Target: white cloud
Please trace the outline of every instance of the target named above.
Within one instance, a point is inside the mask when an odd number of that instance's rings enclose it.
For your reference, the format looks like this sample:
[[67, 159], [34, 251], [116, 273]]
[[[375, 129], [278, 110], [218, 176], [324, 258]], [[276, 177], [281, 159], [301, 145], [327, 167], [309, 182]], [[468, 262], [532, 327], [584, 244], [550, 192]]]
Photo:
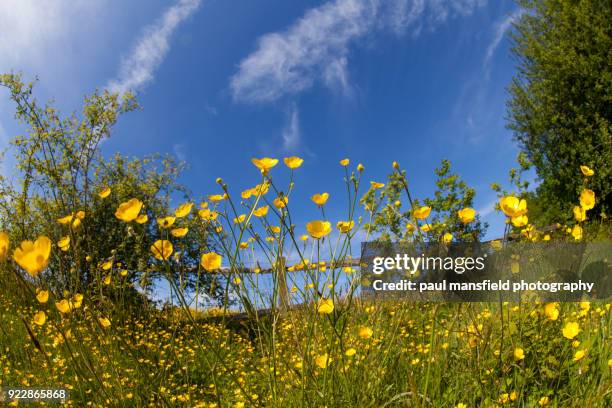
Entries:
[[179, 0], [176, 4], [166, 10], [160, 19], [155, 23], [145, 28], [129, 55], [121, 63], [118, 77], [110, 81], [107, 86], [111, 91], [123, 93], [129, 90], [135, 91], [141, 88], [152, 80], [155, 71], [163, 61], [169, 49], [169, 42], [172, 35], [180, 23], [192, 15], [200, 5], [200, 0]]
[[293, 104], [288, 114], [288, 120], [282, 133], [283, 141], [283, 147], [285, 151], [290, 151], [294, 149], [298, 146], [300, 139], [299, 112], [295, 104]]
[[333, 89], [347, 90], [349, 51], [354, 42], [378, 30], [388, 30], [401, 34], [407, 27], [414, 27], [415, 31], [420, 31], [421, 25], [434, 26], [454, 15], [469, 15], [486, 0], [333, 0], [311, 9], [284, 31], [266, 34], [258, 39], [256, 50], [240, 62], [238, 71], [231, 79], [230, 86], [235, 100], [251, 102], [271, 102], [284, 96], [298, 93], [309, 88], [318, 80]]
[[524, 12], [524, 9], [519, 9], [507, 17], [496, 25], [495, 30], [495, 35], [492, 41], [489, 45], [487, 49], [484, 61], [485, 68], [488, 65], [491, 59], [506, 33], [512, 26], [515, 21], [521, 17]]

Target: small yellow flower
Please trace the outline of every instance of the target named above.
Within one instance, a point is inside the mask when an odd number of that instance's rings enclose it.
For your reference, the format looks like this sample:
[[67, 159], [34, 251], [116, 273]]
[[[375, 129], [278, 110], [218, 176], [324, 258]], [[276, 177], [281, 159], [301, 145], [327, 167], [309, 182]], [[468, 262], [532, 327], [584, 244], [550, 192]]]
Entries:
[[57, 244], [60, 249], [60, 250], [64, 251], [64, 252], [69, 250], [70, 246], [70, 236], [64, 236], [59, 240]]
[[43, 326], [45, 324], [47, 317], [44, 311], [39, 311], [34, 315], [33, 320], [34, 323], [39, 326]]
[[578, 361], [582, 359], [586, 354], [587, 350], [585, 349], [581, 349], [576, 351], [574, 356], [573, 361], [577, 362]]
[[547, 406], [549, 404], [550, 400], [548, 396], [544, 396], [539, 399], [538, 404], [542, 407]]
[[326, 352], [325, 354], [318, 355], [315, 359], [315, 363], [319, 368], [323, 369], [327, 368], [327, 367], [331, 361], [331, 359]]
[[222, 259], [221, 255], [212, 252], [208, 253], [202, 254], [200, 263], [203, 269], [210, 272], [219, 269], [221, 266]]
[[317, 312], [320, 314], [330, 314], [333, 312], [334, 308], [334, 304], [332, 299], [320, 299], [317, 306]]
[[175, 210], [175, 216], [178, 218], [182, 218], [188, 215], [191, 211], [194, 204], [189, 202], [181, 205]]
[[186, 227], [182, 227], [184, 228], [176, 228], [171, 230], [170, 232], [173, 237], [179, 238], [184, 237], [188, 232], [188, 228]]
[[472, 222], [475, 218], [476, 212], [473, 208], [467, 207], [458, 211], [458, 215], [462, 223], [466, 224]]
[[311, 198], [311, 199], [316, 205], [321, 206], [325, 205], [329, 197], [329, 194], [326, 192], [319, 194], [314, 194]]
[[43, 304], [47, 302], [49, 298], [49, 292], [45, 290], [39, 290], [36, 295], [36, 297], [39, 303]]
[[65, 299], [55, 303], [56, 308], [63, 314], [65, 314], [69, 312], [71, 308], [70, 305], [69, 301]]
[[354, 225], [354, 221], [350, 220], [352, 221], [341, 221], [337, 222], [337, 229], [342, 233], [348, 233], [353, 229]]
[[0, 232], [0, 261], [2, 261], [6, 260], [8, 253], [8, 252], [10, 245], [10, 240], [8, 234], [5, 232]]
[[98, 194], [98, 196], [103, 199], [108, 197], [111, 193], [111, 188], [108, 187], [104, 187]]
[[365, 339], [369, 339], [371, 338], [373, 334], [373, 330], [370, 328], [366, 326], [361, 326], [358, 331], [358, 334], [360, 338]]
[[517, 217], [523, 215], [527, 213], [527, 204], [525, 200], [512, 196], [505, 196], [500, 201], [500, 207], [506, 216], [511, 217]]
[[211, 202], [218, 202], [226, 199], [227, 197], [227, 195], [226, 194], [220, 195], [222, 194], [216, 194], [214, 195], [209, 195], [208, 198]]
[[570, 339], [570, 340], [574, 338], [579, 334], [581, 330], [578, 323], [576, 322], [570, 322], [566, 323], [562, 330], [562, 333], [565, 338]]
[[467, 408], [467, 405], [463, 403], [460, 403], [456, 404], [455, 408]]
[[374, 190], [383, 188], [386, 185], [383, 183], [376, 182], [374, 181], [370, 181], [371, 187]]
[[51, 242], [49, 238], [45, 236], [41, 236], [34, 242], [27, 240], [22, 242], [20, 246], [13, 253], [13, 259], [27, 272], [34, 277], [47, 267], [51, 250]]
[[576, 221], [581, 222], [585, 221], [586, 219], [586, 211], [583, 207], [579, 206], [574, 206], [573, 211], [574, 217]]
[[202, 209], [198, 211], [198, 214], [203, 220], [208, 221], [214, 221], [218, 217], [218, 213], [209, 209]]
[[350, 160], [347, 158], [343, 158], [345, 159], [340, 160], [340, 162], [339, 162], [341, 166], [345, 167], [349, 165], [350, 164]]
[[298, 157], [294, 156], [290, 157], [284, 158], [284, 162], [287, 167], [291, 169], [295, 169], [299, 168], [302, 164], [304, 160]]
[[442, 239], [444, 243], [451, 243], [453, 239], [453, 235], [450, 233], [446, 232], [443, 236]]
[[525, 357], [524, 350], [521, 348], [515, 348], [514, 353], [514, 359], [518, 361], [523, 360]]
[[306, 228], [309, 234], [314, 238], [319, 239], [324, 237], [328, 235], [331, 231], [331, 223], [327, 221], [315, 220], [307, 223]]
[[262, 217], [266, 216], [269, 210], [269, 206], [266, 205], [256, 209], [253, 211], [253, 215], [257, 217]]
[[425, 218], [429, 217], [431, 211], [431, 207], [427, 206], [423, 206], [415, 209], [413, 210], [414, 217], [420, 220], [427, 219]]
[[365, 168], [364, 168], [363, 164], [359, 163], [357, 166], [357, 171], [359, 172], [363, 172]]
[[596, 173], [591, 168], [585, 165], [581, 165], [580, 168], [581, 171], [584, 176], [589, 177], [593, 176]]
[[517, 216], [511, 218], [511, 223], [516, 227], [522, 227], [527, 225], [528, 223], [528, 219], [527, 215], [523, 215], [525, 214]]
[[545, 304], [544, 309], [544, 313], [548, 320], [555, 321], [558, 319], [559, 314], [558, 303], [554, 302], [550, 303]]
[[163, 229], [171, 227], [175, 222], [176, 218], [173, 216], [165, 216], [167, 217], [162, 217], [157, 219], [157, 222], [160, 228], [164, 228]]
[[265, 158], [257, 159], [259, 158], [254, 158], [251, 160], [254, 165], [264, 174], [268, 173], [270, 169], [277, 165], [278, 161], [278, 159], [269, 158], [267, 157], [263, 157]]
[[594, 208], [596, 199], [595, 198], [595, 192], [589, 189], [584, 189], [581, 193], [579, 199], [580, 205], [583, 209], [588, 210]]
[[433, 228], [431, 224], [425, 223], [427, 224], [423, 224], [420, 229], [424, 232], [428, 232], [432, 230], [432, 228]]
[[107, 328], [111, 326], [111, 322], [108, 318], [104, 317], [99, 317], [98, 320], [100, 324], [103, 328]]
[[74, 216], [73, 214], [68, 214], [70, 215], [67, 215], [58, 219], [57, 220], [58, 223], [64, 225], [68, 224], [72, 221]]
[[572, 237], [576, 240], [581, 240], [583, 236], [583, 230], [581, 226], [580, 225], [576, 225], [572, 228], [571, 233]]
[[143, 202], [136, 198], [133, 198], [128, 201], [121, 204], [117, 209], [115, 213], [115, 217], [125, 222], [131, 222], [137, 218], [143, 206]]
[[345, 355], [349, 357], [354, 356], [356, 353], [356, 349], [354, 348], [350, 348], [345, 351]]
[[169, 259], [173, 252], [173, 246], [171, 242], [167, 240], [157, 240], [151, 247], [150, 249], [154, 257], [159, 260], [165, 260]]
[[280, 209], [285, 208], [288, 203], [288, 197], [281, 195], [273, 200], [273, 204], [276, 208]]
[[147, 222], [148, 220], [148, 215], [146, 214], [140, 214], [135, 220], [135, 222], [139, 224], [143, 224]]
[[246, 218], [246, 216], [244, 213], [233, 219], [234, 224], [239, 224], [244, 222]]
[[301, 235], [299, 239], [302, 241], [307, 241], [309, 238], [309, 236], [305, 234]]

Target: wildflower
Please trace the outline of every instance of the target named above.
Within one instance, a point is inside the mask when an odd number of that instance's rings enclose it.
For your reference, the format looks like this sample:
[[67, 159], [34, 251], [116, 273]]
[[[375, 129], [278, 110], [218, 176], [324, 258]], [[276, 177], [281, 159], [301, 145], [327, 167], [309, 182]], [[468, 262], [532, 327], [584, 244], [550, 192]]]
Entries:
[[586, 220], [586, 211], [583, 207], [579, 206], [574, 206], [573, 211], [574, 217], [577, 222], [582, 222]]
[[363, 172], [364, 171], [364, 167], [360, 162], [357, 167], [357, 171], [359, 172]]
[[576, 362], [582, 359], [586, 354], [587, 350], [585, 349], [580, 349], [582, 350], [577, 350], [574, 356], [573, 361]]
[[319, 368], [324, 369], [328, 366], [331, 361], [331, 359], [326, 352], [325, 354], [318, 355], [315, 359], [315, 363]]
[[581, 240], [583, 236], [583, 230], [581, 226], [579, 225], [574, 225], [574, 226], [571, 231], [571, 235], [573, 236], [575, 240]]
[[273, 204], [276, 208], [280, 209], [285, 208], [288, 203], [288, 198], [285, 196], [281, 195], [273, 200]]
[[239, 277], [235, 277], [233, 281], [235, 285], [240, 285], [241, 281], [242, 282], [240, 278]]
[[176, 228], [171, 230], [170, 232], [173, 237], [179, 238], [184, 237], [188, 232], [188, 228], [186, 227], [182, 227], [184, 228]]
[[188, 215], [191, 211], [194, 204], [189, 202], [181, 205], [175, 210], [175, 216], [178, 218], [182, 218]]
[[198, 215], [204, 220], [209, 221], [213, 221], [218, 217], [218, 213], [209, 209], [202, 209], [198, 211]]
[[514, 359], [518, 361], [523, 360], [525, 357], [524, 350], [521, 348], [515, 348], [514, 353]]
[[45, 290], [39, 290], [36, 295], [36, 298], [39, 303], [43, 304], [47, 302], [49, 297], [49, 292]]
[[586, 210], [590, 210], [590, 209], [594, 208], [595, 202], [595, 192], [589, 189], [584, 189], [581, 193], [579, 198], [580, 206]]
[[257, 217], [262, 217], [266, 216], [269, 210], [269, 206], [263, 206], [253, 211], [253, 215]]
[[221, 255], [212, 252], [208, 253], [204, 253], [201, 257], [200, 265], [207, 271], [211, 271], [216, 270], [220, 268], [222, 259]]
[[222, 194], [216, 194], [214, 195], [209, 195], [208, 198], [211, 202], [218, 202], [226, 199], [227, 197], [227, 195], [226, 194], [220, 195]]
[[168, 228], [172, 226], [175, 222], [176, 218], [173, 216], [167, 216], [165, 217], [159, 218], [158, 217], [157, 222], [160, 228]]
[[141, 214], [134, 220], [139, 224], [143, 224], [147, 222], [148, 220], [148, 215], [146, 214]]
[[60, 250], [64, 251], [64, 252], [69, 250], [70, 246], [70, 236], [65, 236], [60, 239], [57, 244], [60, 249]]
[[383, 188], [386, 185], [383, 183], [379, 183], [374, 181], [370, 181], [371, 187], [374, 190]]
[[13, 259], [25, 270], [32, 276], [34, 277], [47, 267], [51, 250], [51, 242], [49, 238], [45, 236], [41, 236], [34, 242], [27, 240], [22, 242], [20, 246], [13, 253]]
[[278, 226], [270, 226], [270, 231], [274, 234], [279, 234], [281, 230], [282, 229]]
[[476, 212], [473, 208], [467, 207], [458, 211], [458, 215], [461, 221], [465, 224], [472, 222], [475, 218]]
[[421, 226], [421, 231], [426, 232], [427, 232], [431, 231], [432, 227], [432, 225], [427, 223]]
[[413, 224], [409, 223], [406, 224], [406, 229], [409, 234], [412, 234], [414, 232], [415, 228], [415, 226]]
[[349, 233], [352, 229], [354, 226], [354, 221], [350, 220], [352, 221], [339, 221], [336, 226], [337, 226], [337, 229], [342, 233]]
[[4, 261], [6, 259], [10, 245], [10, 240], [8, 234], [5, 232], [0, 232], [0, 261]]
[[59, 313], [65, 314], [69, 312], [71, 308], [69, 303], [68, 300], [64, 299], [63, 299], [60, 301], [55, 303], [56, 308], [61, 312]]
[[562, 333], [564, 337], [571, 340], [572, 339], [578, 335], [580, 331], [581, 331], [578, 323], [576, 322], [570, 322], [566, 323], [562, 330]]
[[57, 220], [58, 223], [64, 225], [68, 224], [72, 221], [74, 216], [73, 214], [68, 214], [70, 215], [67, 215], [58, 219]]
[[334, 308], [334, 304], [332, 299], [320, 299], [317, 306], [317, 312], [320, 314], [330, 314], [333, 312]]
[[452, 242], [453, 236], [451, 233], [446, 232], [443, 236], [442, 239], [444, 243], [448, 243]]
[[321, 194], [314, 194], [311, 198], [311, 199], [316, 205], [321, 206], [325, 205], [329, 197], [329, 193], [325, 192]]
[[299, 239], [302, 241], [307, 241], [309, 237], [308, 235], [304, 234], [302, 235], [301, 235]]
[[354, 348], [350, 348], [345, 351], [345, 355], [349, 357], [354, 356], [356, 353], [356, 349]]
[[278, 163], [278, 159], [268, 158], [269, 157], [265, 157], [260, 159], [254, 158], [251, 160], [254, 165], [263, 173], [261, 174], [267, 174], [271, 168], [273, 168]]
[[467, 408], [467, 405], [463, 403], [459, 403], [454, 407], [457, 408]]
[[111, 326], [111, 322], [108, 318], [104, 317], [99, 317], [98, 320], [100, 324], [103, 328], [107, 328]]
[[511, 218], [511, 223], [516, 227], [522, 227], [527, 225], [528, 223], [528, 219], [527, 215], [523, 214], [523, 215], [516, 216]]
[[415, 218], [419, 219], [420, 220], [427, 219], [425, 218], [429, 217], [431, 211], [431, 207], [427, 206], [422, 206], [424, 207], [415, 208], [413, 212]]
[[363, 339], [369, 339], [371, 338], [373, 334], [373, 330], [370, 328], [366, 326], [361, 326], [358, 331], [358, 335]]
[[345, 167], [349, 165], [350, 164], [350, 160], [347, 158], [340, 160], [339, 162], [341, 166]]
[[523, 215], [527, 213], [527, 204], [525, 200], [512, 196], [505, 196], [500, 201], [500, 207], [505, 214], [509, 217], [517, 217]]
[[581, 165], [580, 168], [581, 171], [584, 176], [589, 177], [593, 176], [594, 174], [594, 170], [585, 165]]
[[151, 247], [150, 249], [154, 257], [159, 260], [167, 260], [172, 255], [173, 251], [173, 246], [171, 242], [167, 240], [157, 240]]
[[328, 235], [331, 231], [331, 223], [326, 221], [317, 220], [307, 223], [306, 228], [310, 235], [314, 238], [319, 239], [324, 237]]
[[108, 187], [104, 187], [98, 194], [98, 196], [102, 199], [106, 198], [110, 195], [111, 191], [112, 190]]
[[554, 302], [550, 303], [547, 303], [544, 307], [544, 313], [548, 320], [555, 321], [558, 319], [559, 314], [558, 303]]
[[34, 315], [33, 320], [34, 323], [39, 326], [43, 326], [45, 324], [47, 317], [44, 311], [39, 311]]
[[239, 224], [245, 221], [246, 217], [246, 216], [244, 213], [233, 219], [234, 224]]
[[131, 222], [137, 218], [142, 208], [143, 204], [138, 198], [133, 198], [128, 201], [121, 204], [117, 209], [115, 213], [115, 217], [125, 222]]
[[298, 157], [294, 156], [290, 157], [284, 158], [284, 162], [287, 167], [293, 170], [299, 168], [302, 164], [304, 160]]
[[544, 396], [539, 399], [538, 404], [542, 407], [547, 406], [549, 404], [550, 400], [548, 396]]
[[107, 260], [109, 261], [105, 261], [101, 266], [102, 270], [104, 270], [106, 271], [111, 269], [113, 265], [113, 264], [112, 260]]

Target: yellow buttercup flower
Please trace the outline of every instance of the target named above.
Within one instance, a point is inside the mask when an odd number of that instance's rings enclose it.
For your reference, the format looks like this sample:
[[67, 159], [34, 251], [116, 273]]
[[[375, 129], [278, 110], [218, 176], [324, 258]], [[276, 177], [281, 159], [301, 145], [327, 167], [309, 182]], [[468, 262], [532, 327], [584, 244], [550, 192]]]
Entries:
[[574, 206], [573, 211], [574, 217], [576, 221], [581, 222], [582, 222], [586, 220], [586, 209], [580, 206]]
[[13, 259], [27, 272], [32, 276], [35, 276], [47, 267], [51, 250], [51, 242], [49, 238], [45, 236], [41, 236], [34, 242], [27, 240], [22, 242], [20, 246], [13, 253]]
[[572, 237], [577, 241], [582, 239], [583, 235], [583, 230], [581, 226], [580, 225], [576, 225], [572, 228], [571, 233]]
[[570, 322], [566, 323], [562, 330], [562, 333], [564, 337], [571, 340], [572, 339], [576, 337], [580, 332], [581, 331], [578, 323], [576, 322]]
[[426, 232], [428, 232], [432, 230], [432, 225], [428, 223], [427, 223], [425, 224], [424, 224], [420, 227], [421, 231]]
[[58, 219], [57, 220], [58, 223], [64, 225], [68, 224], [72, 221], [74, 216], [73, 214], [68, 214], [70, 215], [67, 215]]
[[318, 355], [315, 359], [315, 363], [319, 368], [324, 369], [328, 366], [331, 361], [331, 359], [326, 352], [325, 354]]
[[49, 298], [49, 292], [45, 290], [39, 290], [36, 295], [36, 298], [39, 303], [43, 304], [47, 302]]
[[239, 224], [245, 221], [246, 217], [246, 216], [244, 213], [233, 219], [234, 224]]
[[511, 223], [516, 227], [522, 227], [527, 225], [528, 223], [528, 219], [527, 215], [520, 215], [511, 218]]
[[304, 160], [298, 157], [294, 156], [290, 157], [284, 158], [284, 162], [287, 167], [291, 169], [295, 169], [300, 167], [302, 164]]
[[108, 187], [104, 187], [98, 194], [98, 196], [103, 199], [108, 197], [111, 193], [111, 188]]
[[577, 350], [574, 356], [573, 361], [577, 362], [578, 361], [582, 359], [586, 354], [587, 350], [585, 349], [580, 349], [582, 350]]
[[34, 315], [33, 320], [34, 323], [39, 326], [43, 326], [45, 324], [47, 317], [44, 311], [39, 311]]
[[354, 356], [356, 353], [356, 349], [354, 348], [350, 348], [346, 350], [344, 354], [349, 357]]
[[430, 216], [431, 211], [431, 207], [427, 206], [424, 206], [414, 209], [413, 213], [414, 217], [421, 220], [425, 219]]
[[143, 224], [147, 222], [148, 220], [148, 215], [146, 214], [140, 214], [135, 220], [135, 222], [139, 224]]
[[305, 234], [302, 234], [299, 239], [302, 241], [307, 241], [309, 238], [309, 236]]
[[584, 189], [581, 193], [579, 199], [580, 205], [583, 209], [588, 210], [594, 208], [596, 199], [595, 198], [595, 192], [589, 189]]
[[476, 212], [473, 208], [467, 207], [458, 211], [458, 215], [462, 223], [466, 224], [472, 222], [475, 218]]
[[320, 299], [317, 306], [317, 312], [320, 314], [330, 314], [333, 312], [334, 308], [334, 304], [332, 299]]
[[278, 161], [278, 159], [269, 158], [267, 157], [263, 157], [265, 158], [257, 159], [259, 158], [254, 158], [251, 160], [254, 165], [264, 174], [268, 173], [270, 169], [277, 165]]
[[521, 348], [515, 348], [514, 353], [514, 359], [518, 361], [523, 360], [525, 357], [524, 350]]
[[64, 251], [64, 252], [69, 250], [70, 246], [70, 236], [65, 236], [60, 239], [57, 244], [60, 249], [60, 250]]
[[167, 217], [162, 217], [157, 219], [158, 226], [165, 229], [171, 227], [175, 222], [176, 218], [173, 216], [165, 216]]
[[329, 194], [326, 192], [319, 194], [318, 193], [313, 195], [311, 198], [311, 199], [316, 205], [321, 206], [325, 205], [329, 197]]
[[184, 237], [188, 232], [188, 228], [186, 227], [182, 227], [184, 228], [176, 228], [171, 230], [170, 232], [173, 237], [179, 238]]
[[227, 197], [227, 195], [226, 194], [220, 195], [221, 194], [217, 194], [215, 195], [209, 195], [208, 198], [211, 202], [218, 202], [226, 199]]
[[406, 225], [406, 229], [409, 234], [412, 234], [415, 230], [415, 226], [411, 223], [407, 223]]
[[269, 208], [269, 206], [264, 206], [259, 208], [258, 208], [253, 211], [253, 215], [257, 217], [263, 217], [267, 215]]
[[108, 318], [104, 317], [99, 317], [98, 320], [100, 324], [103, 328], [107, 328], [111, 326], [111, 322]]
[[273, 204], [276, 208], [280, 209], [285, 208], [288, 203], [288, 198], [285, 196], [283, 195], [278, 197], [273, 200]]
[[371, 187], [371, 188], [377, 190], [375, 189], [380, 189], [384, 187], [386, 185], [383, 183], [376, 182], [374, 181], [370, 181]]
[[171, 242], [167, 240], [157, 240], [151, 247], [150, 249], [155, 258], [159, 260], [165, 260], [169, 259], [173, 252], [173, 246]]
[[121, 204], [117, 209], [115, 213], [115, 217], [125, 222], [131, 222], [137, 218], [142, 208], [143, 204], [138, 198], [133, 198], [128, 201]]
[[175, 210], [175, 216], [178, 218], [182, 218], [188, 215], [191, 211], [194, 204], [192, 203], [185, 203], [181, 205]]
[[555, 321], [558, 319], [559, 314], [558, 303], [554, 302], [550, 303], [545, 304], [544, 309], [544, 314], [547, 318], [548, 320]]
[[109, 261], [105, 261], [101, 266], [102, 270], [104, 270], [106, 271], [111, 269], [113, 265], [113, 264], [112, 260], [107, 260]]
[[589, 177], [593, 176], [596, 173], [591, 168], [585, 165], [581, 165], [580, 168], [581, 171], [584, 176]]
[[0, 261], [2, 261], [6, 260], [10, 246], [10, 239], [7, 233], [5, 232], [0, 232]]
[[222, 258], [219, 254], [212, 252], [208, 253], [202, 254], [200, 263], [203, 269], [210, 272], [219, 269], [221, 266]]
[[357, 166], [357, 171], [359, 172], [363, 172], [365, 168], [363, 165], [364, 164], [359, 163]]
[[63, 314], [69, 313], [71, 309], [69, 301], [65, 299], [63, 299], [60, 301], [55, 303], [56, 308]]
[[538, 404], [542, 407], [547, 406], [549, 404], [550, 400], [548, 396], [543, 396], [538, 400]]
[[527, 213], [527, 204], [525, 200], [512, 196], [505, 196], [500, 201], [500, 207], [506, 216], [511, 217], [517, 217], [523, 215]]
[[447, 232], [443, 235], [442, 240], [444, 243], [448, 243], [452, 242], [453, 238], [453, 235], [450, 233]]
[[345, 167], [349, 165], [350, 164], [350, 160], [347, 158], [340, 160], [340, 162], [339, 162], [341, 166]]
[[352, 221], [341, 221], [337, 222], [337, 229], [342, 233], [347, 233], [351, 231], [353, 229], [354, 225], [354, 221], [350, 220]]
[[218, 213], [209, 209], [202, 209], [198, 211], [198, 215], [203, 219], [207, 221], [213, 221], [218, 217]]
[[331, 231], [331, 223], [326, 221], [317, 220], [307, 223], [306, 228], [310, 235], [314, 238], [319, 239], [324, 237], [328, 235]]
[[371, 338], [373, 334], [373, 330], [370, 328], [366, 326], [361, 326], [358, 331], [358, 334], [360, 338], [365, 339], [369, 339]]

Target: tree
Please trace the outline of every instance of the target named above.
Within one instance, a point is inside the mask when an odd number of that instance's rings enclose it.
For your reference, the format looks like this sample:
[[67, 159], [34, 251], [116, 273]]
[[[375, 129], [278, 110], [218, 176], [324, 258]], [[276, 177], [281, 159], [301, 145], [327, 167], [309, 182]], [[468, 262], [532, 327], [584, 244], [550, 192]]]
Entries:
[[603, 214], [610, 209], [612, 202], [612, 180], [611, 176], [612, 150], [612, 24], [612, 2], [595, 0], [572, 1], [554, 0], [519, 0], [526, 11], [515, 25], [513, 52], [518, 61], [518, 70], [509, 87], [508, 124], [520, 146], [534, 166], [540, 182], [536, 192], [538, 204], [542, 210], [539, 222], [544, 224], [565, 220], [571, 217], [571, 208], [576, 202], [584, 181], [579, 166], [587, 165], [596, 171], [589, 185], [596, 191], [598, 198], [593, 214]]

